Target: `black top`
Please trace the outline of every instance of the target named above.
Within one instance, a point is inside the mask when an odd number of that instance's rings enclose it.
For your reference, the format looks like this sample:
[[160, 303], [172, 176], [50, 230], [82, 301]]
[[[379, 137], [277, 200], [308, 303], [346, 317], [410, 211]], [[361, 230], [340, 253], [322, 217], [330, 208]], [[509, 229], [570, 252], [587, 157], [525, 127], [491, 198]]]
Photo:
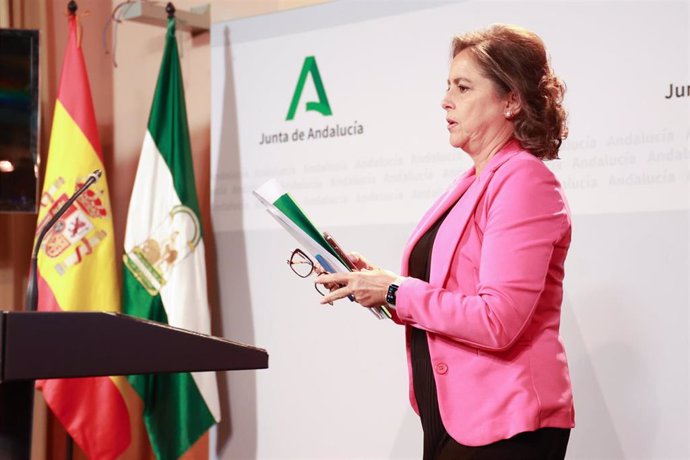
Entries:
[[[424, 433], [424, 460], [430, 460], [434, 458], [437, 450], [445, 439], [447, 433], [441, 419], [438, 404], [437, 392], [428, 345], [427, 332], [413, 327], [411, 338], [411, 355], [414, 391], [420, 414], [421, 422]], [[428, 282], [430, 273], [432, 248], [438, 230], [453, 206], [451, 206], [427, 231], [419, 240], [411, 252], [409, 262], [409, 276]]]

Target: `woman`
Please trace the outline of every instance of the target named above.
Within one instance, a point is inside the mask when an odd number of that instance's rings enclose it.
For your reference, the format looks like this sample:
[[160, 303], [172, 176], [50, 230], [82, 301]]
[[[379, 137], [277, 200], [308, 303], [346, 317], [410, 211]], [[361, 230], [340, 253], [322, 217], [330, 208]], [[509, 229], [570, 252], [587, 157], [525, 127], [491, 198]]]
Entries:
[[498, 25], [454, 38], [447, 92], [441, 104], [446, 113], [451, 144], [471, 156], [475, 166], [460, 176], [425, 214], [403, 251], [402, 276], [371, 266], [357, 254], [351, 258], [362, 271], [318, 276], [317, 283], [342, 285], [323, 298], [323, 304], [350, 295], [366, 308], [388, 303], [394, 311], [394, 321], [406, 325], [411, 404], [420, 417], [424, 432], [424, 459], [563, 459], [574, 417], [570, 378], [559, 330], [564, 264], [571, 237], [571, 219], [559, 182], [541, 160], [556, 159], [561, 142], [567, 134], [562, 98], [565, 85], [552, 73], [541, 38], [523, 28]]

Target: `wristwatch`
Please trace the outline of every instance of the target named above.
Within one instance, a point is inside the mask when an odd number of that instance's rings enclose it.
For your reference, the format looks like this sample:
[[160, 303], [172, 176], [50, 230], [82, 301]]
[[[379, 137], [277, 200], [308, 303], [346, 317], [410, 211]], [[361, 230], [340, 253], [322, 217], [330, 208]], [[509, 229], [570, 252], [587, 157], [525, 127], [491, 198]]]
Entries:
[[394, 282], [390, 284], [388, 288], [386, 297], [386, 301], [388, 305], [394, 308], [396, 305], [397, 293], [397, 289], [398, 291], [400, 285], [405, 278], [403, 277], [398, 277]]

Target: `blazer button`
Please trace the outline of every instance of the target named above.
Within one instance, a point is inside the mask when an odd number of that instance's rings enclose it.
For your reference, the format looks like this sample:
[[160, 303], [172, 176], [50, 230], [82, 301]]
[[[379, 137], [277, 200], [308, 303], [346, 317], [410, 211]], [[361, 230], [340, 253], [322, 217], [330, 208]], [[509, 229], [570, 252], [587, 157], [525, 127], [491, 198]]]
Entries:
[[448, 368], [446, 364], [441, 362], [442, 363], [438, 363], [435, 365], [435, 369], [438, 374], [446, 374], [448, 370]]

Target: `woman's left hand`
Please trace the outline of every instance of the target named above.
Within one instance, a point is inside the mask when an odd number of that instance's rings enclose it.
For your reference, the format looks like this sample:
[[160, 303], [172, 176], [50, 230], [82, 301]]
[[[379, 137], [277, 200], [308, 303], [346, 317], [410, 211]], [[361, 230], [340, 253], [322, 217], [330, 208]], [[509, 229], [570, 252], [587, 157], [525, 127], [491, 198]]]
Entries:
[[325, 274], [317, 277], [316, 283], [327, 285], [335, 283], [342, 286], [332, 291], [321, 299], [320, 303], [324, 304], [349, 296], [353, 296], [356, 302], [365, 307], [370, 308], [384, 305], [389, 285], [397, 279], [397, 275], [389, 271], [380, 269], [368, 270], [364, 269], [356, 272]]

